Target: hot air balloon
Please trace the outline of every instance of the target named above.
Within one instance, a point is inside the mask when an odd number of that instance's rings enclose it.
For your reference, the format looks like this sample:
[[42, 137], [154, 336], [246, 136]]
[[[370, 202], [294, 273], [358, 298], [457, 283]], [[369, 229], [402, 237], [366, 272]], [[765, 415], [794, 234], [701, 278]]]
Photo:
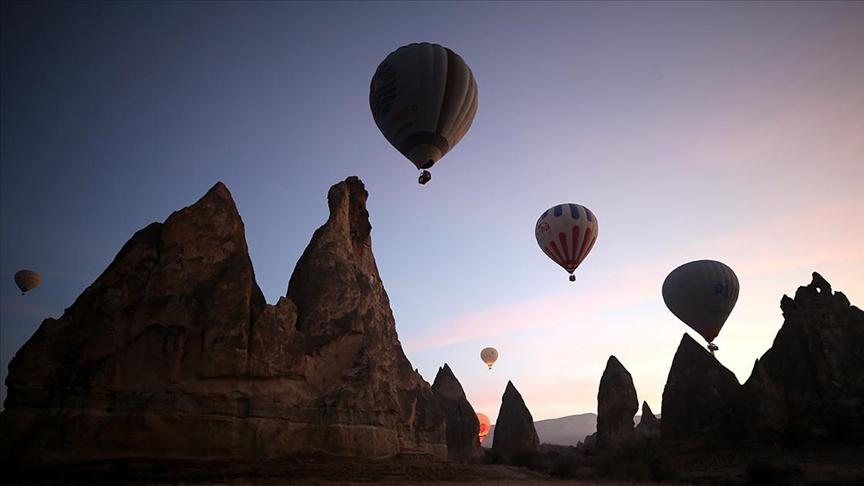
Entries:
[[484, 363], [491, 369], [493, 365], [498, 359], [498, 351], [494, 348], [488, 347], [481, 350], [480, 356]]
[[538, 244], [547, 256], [567, 271], [570, 275], [570, 281], [575, 281], [577, 277], [573, 273], [586, 257], [593, 247], [597, 239], [599, 228], [596, 216], [586, 207], [578, 204], [567, 203], [557, 205], [544, 211], [539, 218], [535, 226], [535, 236]]
[[476, 413], [479, 423], [478, 436], [481, 444], [485, 438], [488, 434], [491, 428], [491, 422], [488, 416], [482, 413]]
[[735, 305], [739, 294], [739, 280], [730, 267], [720, 262], [711, 260], [699, 260], [680, 265], [666, 277], [662, 287], [663, 299], [671, 312], [705, 339], [712, 354], [718, 348], [712, 341], [716, 338]]
[[369, 100], [374, 121], [386, 139], [421, 171], [419, 182], [424, 185], [432, 177], [428, 170], [461, 140], [471, 126], [478, 107], [477, 85], [472, 72], [462, 58], [451, 50], [437, 44], [425, 43], [414, 43], [399, 48], [391, 53], [381, 62], [371, 80]]
[[37, 272], [30, 270], [20, 270], [14, 276], [14, 281], [21, 291], [22, 295], [36, 287], [41, 283], [41, 276]]

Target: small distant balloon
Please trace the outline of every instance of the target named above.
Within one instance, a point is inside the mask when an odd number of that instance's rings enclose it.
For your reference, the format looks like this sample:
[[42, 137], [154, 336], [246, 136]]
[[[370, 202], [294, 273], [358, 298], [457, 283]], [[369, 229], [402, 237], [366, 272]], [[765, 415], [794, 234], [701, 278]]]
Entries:
[[39, 273], [31, 270], [19, 270], [14, 276], [14, 281], [21, 291], [22, 295], [36, 287], [41, 283], [41, 277]]
[[570, 281], [577, 280], [573, 274], [592, 249], [599, 234], [599, 226], [596, 216], [586, 207], [578, 204], [567, 203], [554, 206], [543, 212], [535, 225], [535, 236], [538, 244], [546, 255], [570, 274]]
[[491, 429], [491, 421], [488, 416], [482, 413], [476, 413], [479, 423], [478, 436], [481, 443], [489, 433]]
[[497, 361], [499, 353], [496, 349], [491, 347], [487, 347], [481, 351], [480, 356], [484, 363], [491, 369], [494, 363]]
[[672, 271], [666, 278], [661, 289], [664, 301], [671, 312], [705, 339], [710, 344], [709, 349], [717, 347], [710, 345], [720, 332], [737, 301], [739, 293], [739, 281], [733, 270], [722, 262], [711, 260], [698, 260], [681, 265]]

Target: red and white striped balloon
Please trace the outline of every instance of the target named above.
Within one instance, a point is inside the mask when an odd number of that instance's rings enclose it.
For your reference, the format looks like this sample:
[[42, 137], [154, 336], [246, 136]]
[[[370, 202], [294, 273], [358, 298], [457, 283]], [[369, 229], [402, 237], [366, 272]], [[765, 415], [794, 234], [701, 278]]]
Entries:
[[535, 236], [539, 245], [546, 255], [570, 274], [570, 280], [575, 281], [574, 272], [586, 257], [593, 247], [597, 239], [599, 228], [596, 216], [586, 207], [578, 204], [570, 203], [563, 203], [550, 208], [542, 213], [535, 226]]

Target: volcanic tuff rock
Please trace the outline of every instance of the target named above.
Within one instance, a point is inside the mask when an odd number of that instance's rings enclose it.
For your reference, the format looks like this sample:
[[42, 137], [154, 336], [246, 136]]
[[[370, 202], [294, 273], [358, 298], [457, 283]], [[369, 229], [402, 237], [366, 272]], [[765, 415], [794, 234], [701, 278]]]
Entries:
[[580, 452], [587, 455], [593, 455], [597, 453], [597, 432], [584, 436], [584, 442], [582, 441], [577, 442], [575, 449]]
[[745, 424], [749, 436], [770, 442], [780, 441], [788, 424], [788, 418], [786, 414], [785, 393], [780, 386], [771, 379], [761, 362], [757, 358], [750, 376], [742, 388], [740, 408], [738, 412], [740, 418]]
[[647, 402], [643, 402], [640, 422], [635, 426], [634, 433], [635, 437], [642, 440], [649, 440], [658, 439], [660, 436], [660, 420], [656, 418]]
[[741, 386], [733, 373], [722, 365], [702, 346], [697, 343], [689, 335], [684, 334], [674, 357], [662, 396], [661, 440], [666, 444], [687, 443], [707, 443], [739, 437], [741, 424], [737, 417], [736, 410], [741, 390]]
[[597, 433], [597, 449], [602, 450], [614, 445], [632, 440], [634, 436], [634, 423], [633, 419], [638, 409], [638, 399], [631, 375], [615, 356], [610, 356], [600, 382], [598, 394]]
[[755, 363], [753, 373], [744, 385], [744, 414], [753, 435], [762, 440], [780, 439], [791, 443], [817, 441], [841, 442], [860, 445], [864, 443], [864, 350], [864, 311], [852, 305], [842, 292], [833, 292], [829, 283], [814, 271], [810, 285], [798, 287], [793, 300], [784, 294], [780, 304], [785, 320], [771, 348]]
[[647, 402], [643, 401], [642, 410], [639, 423], [637, 426], [641, 425], [646, 427], [650, 429], [651, 428], [659, 427], [660, 421], [653, 413], [650, 407]]
[[499, 454], [506, 462], [518, 455], [534, 452], [539, 448], [539, 438], [534, 426], [533, 418], [521, 395], [512, 383], [508, 381], [502, 398], [502, 402], [495, 426], [495, 435], [491, 450]]
[[755, 363], [751, 375], [742, 387], [732, 374], [685, 334], [675, 357], [663, 397], [663, 419], [661, 423], [661, 438], [664, 443], [689, 442], [746, 438], [792, 445], [815, 443], [864, 444], [864, 340], [864, 311], [851, 305], [844, 294], [832, 291], [830, 284], [815, 271], [810, 284], [797, 289], [794, 300], [784, 295], [780, 303], [784, 320], [771, 348]]
[[479, 421], [473, 408], [467, 399], [464, 390], [446, 362], [439, 370], [432, 385], [432, 389], [444, 412], [447, 424], [447, 442], [449, 459], [453, 461], [476, 461], [482, 459], [484, 454], [478, 435]]
[[255, 279], [245, 240], [244, 226], [229, 191], [219, 182], [198, 202], [140, 230], [125, 244], [111, 264], [59, 319], [47, 318], [9, 365], [8, 396], [0, 418], [2, 462], [22, 467], [134, 457], [160, 459], [265, 459], [315, 451], [355, 457], [385, 457], [406, 452], [422, 452], [446, 459], [446, 423], [432, 389], [411, 366], [400, 347], [392, 312], [373, 257], [364, 184], [353, 176], [329, 189], [329, 220], [316, 231], [291, 276], [287, 292], [275, 305], [267, 305]]

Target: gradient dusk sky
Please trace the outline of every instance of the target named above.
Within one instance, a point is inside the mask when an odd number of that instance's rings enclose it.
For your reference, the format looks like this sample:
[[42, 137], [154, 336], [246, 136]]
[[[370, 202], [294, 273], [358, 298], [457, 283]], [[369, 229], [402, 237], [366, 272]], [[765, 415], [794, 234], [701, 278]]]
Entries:
[[[3, 2], [2, 7], [2, 80], [0, 106], [0, 366], [5, 380], [9, 361], [47, 316], [57, 318], [98, 277], [134, 232], [196, 201], [219, 180], [230, 189], [243, 219], [257, 281], [271, 305], [285, 293], [292, 270], [315, 230], [327, 220], [327, 189], [351, 175], [359, 176], [368, 190], [373, 249], [407, 357], [430, 384], [442, 364], [449, 363], [475, 409], [496, 420], [506, 382], [512, 380], [536, 420], [595, 411], [599, 381], [609, 355], [615, 355], [632, 374], [638, 394], [657, 413], [673, 356], [684, 332], [703, 342], [665, 308], [660, 290], [667, 273], [689, 260], [712, 259], [727, 263], [740, 277], [740, 299], [717, 340], [717, 358], [743, 383], [783, 322], [779, 302], [818, 272], [855, 305], [864, 307], [864, 2], [514, 2]], [[443, 44], [463, 57], [478, 80], [479, 110], [465, 138], [435, 166], [432, 183], [418, 186], [416, 169], [384, 139], [372, 119], [368, 100], [370, 79], [379, 63], [397, 47], [423, 41]], [[566, 201], [588, 206], [599, 218], [599, 239], [572, 282], [537, 246], [533, 226], [544, 209]], [[12, 279], [22, 267], [41, 272], [43, 284], [22, 298]], [[478, 356], [486, 345], [500, 350], [499, 362], [489, 371]]]

